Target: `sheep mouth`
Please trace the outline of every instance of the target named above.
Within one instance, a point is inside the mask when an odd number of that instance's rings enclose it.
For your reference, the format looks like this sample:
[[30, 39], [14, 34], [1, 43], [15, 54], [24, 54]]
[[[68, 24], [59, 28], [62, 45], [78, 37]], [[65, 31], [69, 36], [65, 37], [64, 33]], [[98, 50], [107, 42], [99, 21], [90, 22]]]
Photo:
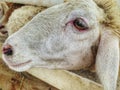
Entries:
[[30, 60], [28, 61], [27, 61], [23, 63], [15, 64], [11, 64], [12, 67], [21, 67], [31, 63], [33, 61]]
[[7, 35], [8, 33], [8, 32], [5, 27], [4, 25], [0, 25], [0, 35], [3, 36]]

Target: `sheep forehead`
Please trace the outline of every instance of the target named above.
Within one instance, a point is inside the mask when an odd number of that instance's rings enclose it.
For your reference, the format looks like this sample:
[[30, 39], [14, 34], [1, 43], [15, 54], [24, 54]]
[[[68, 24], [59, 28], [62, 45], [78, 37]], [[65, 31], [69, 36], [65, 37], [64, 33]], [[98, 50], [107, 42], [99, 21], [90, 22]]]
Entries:
[[68, 12], [69, 14], [72, 10], [79, 9], [77, 10], [81, 9], [82, 10], [83, 8], [84, 12], [90, 12], [99, 19], [103, 18], [103, 11], [95, 4], [96, 3], [91, 0], [75, 0], [77, 1], [72, 0], [74, 1], [70, 0], [69, 2], [54, 6], [52, 8], [48, 8], [48, 9], [42, 12], [41, 11], [41, 15], [53, 15], [53, 13], [55, 17], [56, 16], [61, 13], [65, 14], [63, 13]]
[[[89, 0], [93, 3], [92, 4], [86, 0], [83, 0], [83, 3], [82, 0], [78, 0], [82, 2], [68, 2], [63, 4], [57, 5], [53, 7], [46, 9], [48, 10], [43, 11], [36, 16], [33, 21], [37, 20], [36, 21], [36, 22], [41, 23], [40, 21], [44, 22], [48, 23], [48, 21], [52, 23], [52, 20], [55, 24], [56, 21], [56, 25], [58, 23], [60, 24], [62, 20], [64, 21], [67, 19], [64, 19], [71, 15], [71, 18], [72, 17], [77, 17], [75, 18], [79, 17], [78, 18], [82, 16], [83, 16], [91, 22], [90, 24], [95, 23], [93, 22], [98, 22], [103, 19], [103, 13], [101, 13], [102, 9], [101, 12], [99, 7], [97, 7], [97, 5], [93, 2], [91, 1], [93, 0]], [[53, 20], [54, 18], [56, 20]], [[72, 15], [70, 14], [74, 14]], [[47, 22], [46, 21], [47, 19]], [[64, 25], [64, 22], [63, 23]]]

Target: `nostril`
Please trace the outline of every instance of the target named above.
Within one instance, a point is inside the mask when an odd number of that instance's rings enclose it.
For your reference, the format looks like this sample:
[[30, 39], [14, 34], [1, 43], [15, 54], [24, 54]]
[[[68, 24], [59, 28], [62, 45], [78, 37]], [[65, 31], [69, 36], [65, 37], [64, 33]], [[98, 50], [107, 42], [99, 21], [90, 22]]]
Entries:
[[3, 34], [9, 33], [6, 31], [1, 31], [2, 35]]
[[9, 56], [13, 54], [12, 46], [10, 45], [6, 45], [2, 48], [4, 49], [2, 50], [4, 54]]

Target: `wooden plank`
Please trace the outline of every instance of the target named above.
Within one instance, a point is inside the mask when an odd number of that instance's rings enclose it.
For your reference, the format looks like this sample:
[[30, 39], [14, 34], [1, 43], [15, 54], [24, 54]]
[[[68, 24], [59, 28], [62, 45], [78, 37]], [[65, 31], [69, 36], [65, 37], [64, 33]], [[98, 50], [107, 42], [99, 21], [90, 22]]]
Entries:
[[40, 68], [33, 68], [29, 70], [28, 69], [28, 73], [29, 73], [34, 76], [37, 77], [37, 78], [42, 80], [48, 83], [61, 90], [103, 90], [103, 87], [99, 84], [96, 83], [92, 81], [77, 75], [68, 71], [64, 70], [51, 70]]
[[51, 6], [62, 3], [65, 1], [63, 0], [0, 0], [0, 1], [11, 2], [15, 3], [28, 4], [40, 6], [42, 5], [43, 6]]

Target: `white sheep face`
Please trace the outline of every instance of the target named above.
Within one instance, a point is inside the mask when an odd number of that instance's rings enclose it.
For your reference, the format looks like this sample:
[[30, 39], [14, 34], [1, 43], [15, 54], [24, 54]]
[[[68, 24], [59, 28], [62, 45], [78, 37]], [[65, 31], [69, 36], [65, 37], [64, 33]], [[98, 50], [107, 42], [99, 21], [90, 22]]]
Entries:
[[94, 61], [94, 55], [92, 49], [98, 42], [99, 41], [100, 29], [98, 26], [100, 25], [100, 18], [102, 14], [96, 4], [91, 0], [79, 0], [75, 2], [68, 2], [60, 5], [54, 6], [40, 13], [36, 16], [27, 24], [17, 32], [12, 35], [8, 38], [4, 44], [4, 47], [7, 47], [9, 44], [12, 51], [11, 55], [8, 51], [8, 54], [3, 54], [3, 58], [7, 65], [12, 69], [16, 71], [23, 71], [27, 70], [32, 67], [40, 67], [54, 69], [61, 69], [74, 70], [89, 67]]

